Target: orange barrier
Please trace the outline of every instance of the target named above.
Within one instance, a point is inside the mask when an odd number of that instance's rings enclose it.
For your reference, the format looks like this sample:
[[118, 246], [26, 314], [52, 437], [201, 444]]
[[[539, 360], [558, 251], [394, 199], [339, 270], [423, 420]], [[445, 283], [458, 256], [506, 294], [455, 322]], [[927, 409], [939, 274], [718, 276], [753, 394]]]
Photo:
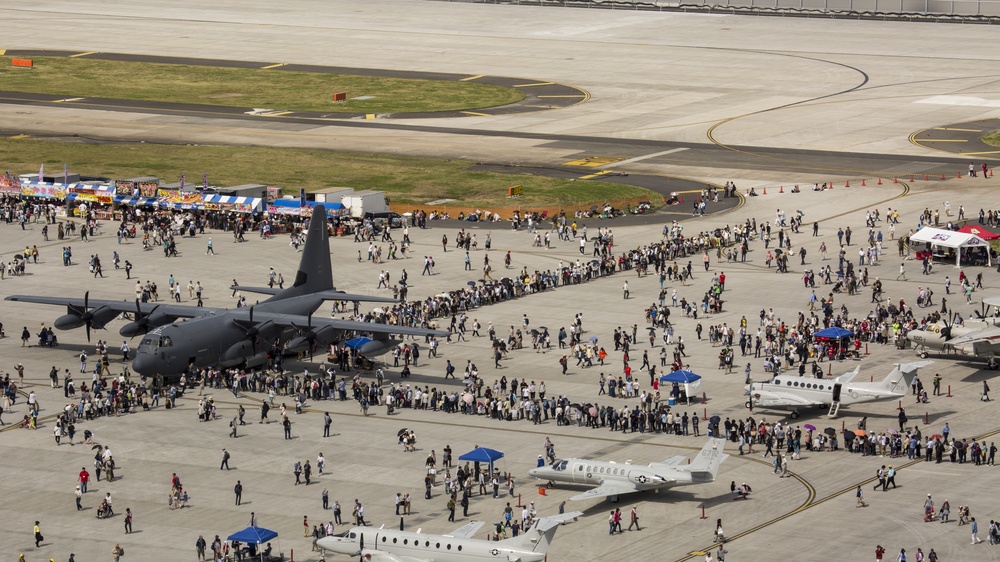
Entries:
[[30, 59], [23, 59], [13, 58], [11, 61], [12, 66], [17, 67], [29, 68], [33, 67], [33, 61]]
[[544, 486], [540, 486], [538, 489], [539, 496], [540, 495], [545, 496], [547, 495], [546, 490]]
[[346, 101], [346, 92], [339, 92], [333, 94], [333, 101], [338, 102]]

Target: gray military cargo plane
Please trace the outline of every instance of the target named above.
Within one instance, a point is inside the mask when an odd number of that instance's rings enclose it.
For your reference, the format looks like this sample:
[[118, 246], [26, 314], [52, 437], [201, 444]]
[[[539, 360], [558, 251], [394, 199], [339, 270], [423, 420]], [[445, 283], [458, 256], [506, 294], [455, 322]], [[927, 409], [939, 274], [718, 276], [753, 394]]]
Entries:
[[208, 366], [251, 366], [263, 364], [273, 343], [287, 352], [310, 351], [344, 339], [354, 334], [364, 334], [373, 339], [357, 350], [362, 355], [379, 355], [399, 343], [393, 336], [447, 336], [448, 332], [378, 323], [321, 318], [313, 318], [312, 314], [327, 300], [396, 302], [390, 298], [348, 294], [334, 289], [325, 208], [317, 204], [312, 215], [298, 272], [292, 287], [274, 292], [269, 299], [250, 307], [232, 309], [90, 299], [88, 294], [82, 299], [25, 295], [10, 295], [4, 300], [63, 306], [68, 312], [55, 320], [54, 327], [63, 330], [86, 327], [89, 341], [91, 329], [100, 329], [122, 314], [132, 314], [131, 321], [120, 329], [120, 334], [126, 337], [144, 334], [133, 362], [133, 370], [141, 375], [176, 376], [186, 371]]

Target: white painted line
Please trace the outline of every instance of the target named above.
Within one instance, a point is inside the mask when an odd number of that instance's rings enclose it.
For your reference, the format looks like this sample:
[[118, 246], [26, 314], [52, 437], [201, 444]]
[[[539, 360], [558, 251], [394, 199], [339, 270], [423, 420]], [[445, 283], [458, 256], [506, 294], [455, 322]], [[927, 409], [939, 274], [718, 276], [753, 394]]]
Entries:
[[615, 167], [656, 157], [681, 152], [689, 149], [682, 147], [664, 151], [645, 155], [612, 163], [596, 167], [599, 168], [606, 168]]

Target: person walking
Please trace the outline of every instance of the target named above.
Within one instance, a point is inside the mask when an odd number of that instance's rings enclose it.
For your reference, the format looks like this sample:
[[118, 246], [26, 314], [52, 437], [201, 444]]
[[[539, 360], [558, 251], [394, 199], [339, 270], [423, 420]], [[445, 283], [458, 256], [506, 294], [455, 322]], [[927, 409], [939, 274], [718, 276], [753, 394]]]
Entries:
[[40, 526], [40, 522], [36, 520], [33, 529], [35, 543], [35, 547], [38, 548], [43, 540], [43, 537], [41, 533]]
[[243, 489], [243, 487], [240, 480], [238, 480], [234, 488], [235, 498], [235, 505], [241, 505], [241, 500]]
[[128, 534], [132, 533], [132, 527], [133, 517], [130, 508], [126, 508], [126, 511], [124, 519], [124, 525], [125, 533]]
[[634, 526], [637, 531], [641, 531], [639, 524], [638, 516], [637, 514], [637, 510], [635, 506], [633, 506], [630, 511], [630, 525], [628, 529], [630, 532]]
[[[971, 536], [972, 540], [971, 544], [981, 543], [982, 541], [978, 536], [978, 524], [974, 516], [970, 519], [971, 529]], [[36, 536], [36, 547], [37, 545], [37, 534]], [[37, 521], [36, 523], [36, 530], [37, 528]]]
[[226, 449], [223, 449], [223, 453], [222, 460], [220, 466], [221, 471], [224, 467], [226, 470], [230, 470], [229, 463], [231, 456]]
[[900, 264], [899, 272], [896, 279], [897, 281], [901, 279], [902, 277], [902, 280], [906, 281], [905, 268], [905, 262], [904, 262]]
[[112, 555], [115, 562], [119, 562], [120, 557], [124, 555], [124, 549], [120, 546], [117, 542], [112, 551]]
[[82, 494], [80, 486], [76, 486], [75, 495], [76, 507], [78, 511], [82, 511]]

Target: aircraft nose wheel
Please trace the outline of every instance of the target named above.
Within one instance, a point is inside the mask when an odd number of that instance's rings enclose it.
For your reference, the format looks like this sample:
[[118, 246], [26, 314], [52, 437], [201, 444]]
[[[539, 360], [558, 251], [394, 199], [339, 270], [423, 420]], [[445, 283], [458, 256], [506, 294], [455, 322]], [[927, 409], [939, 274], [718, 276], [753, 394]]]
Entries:
[[790, 418], [793, 419], [797, 419], [801, 416], [800, 415], [797, 411], [792, 411], [790, 414]]
[[920, 352], [918, 355], [920, 358], [925, 359], [928, 357], [928, 353], [926, 352]]

